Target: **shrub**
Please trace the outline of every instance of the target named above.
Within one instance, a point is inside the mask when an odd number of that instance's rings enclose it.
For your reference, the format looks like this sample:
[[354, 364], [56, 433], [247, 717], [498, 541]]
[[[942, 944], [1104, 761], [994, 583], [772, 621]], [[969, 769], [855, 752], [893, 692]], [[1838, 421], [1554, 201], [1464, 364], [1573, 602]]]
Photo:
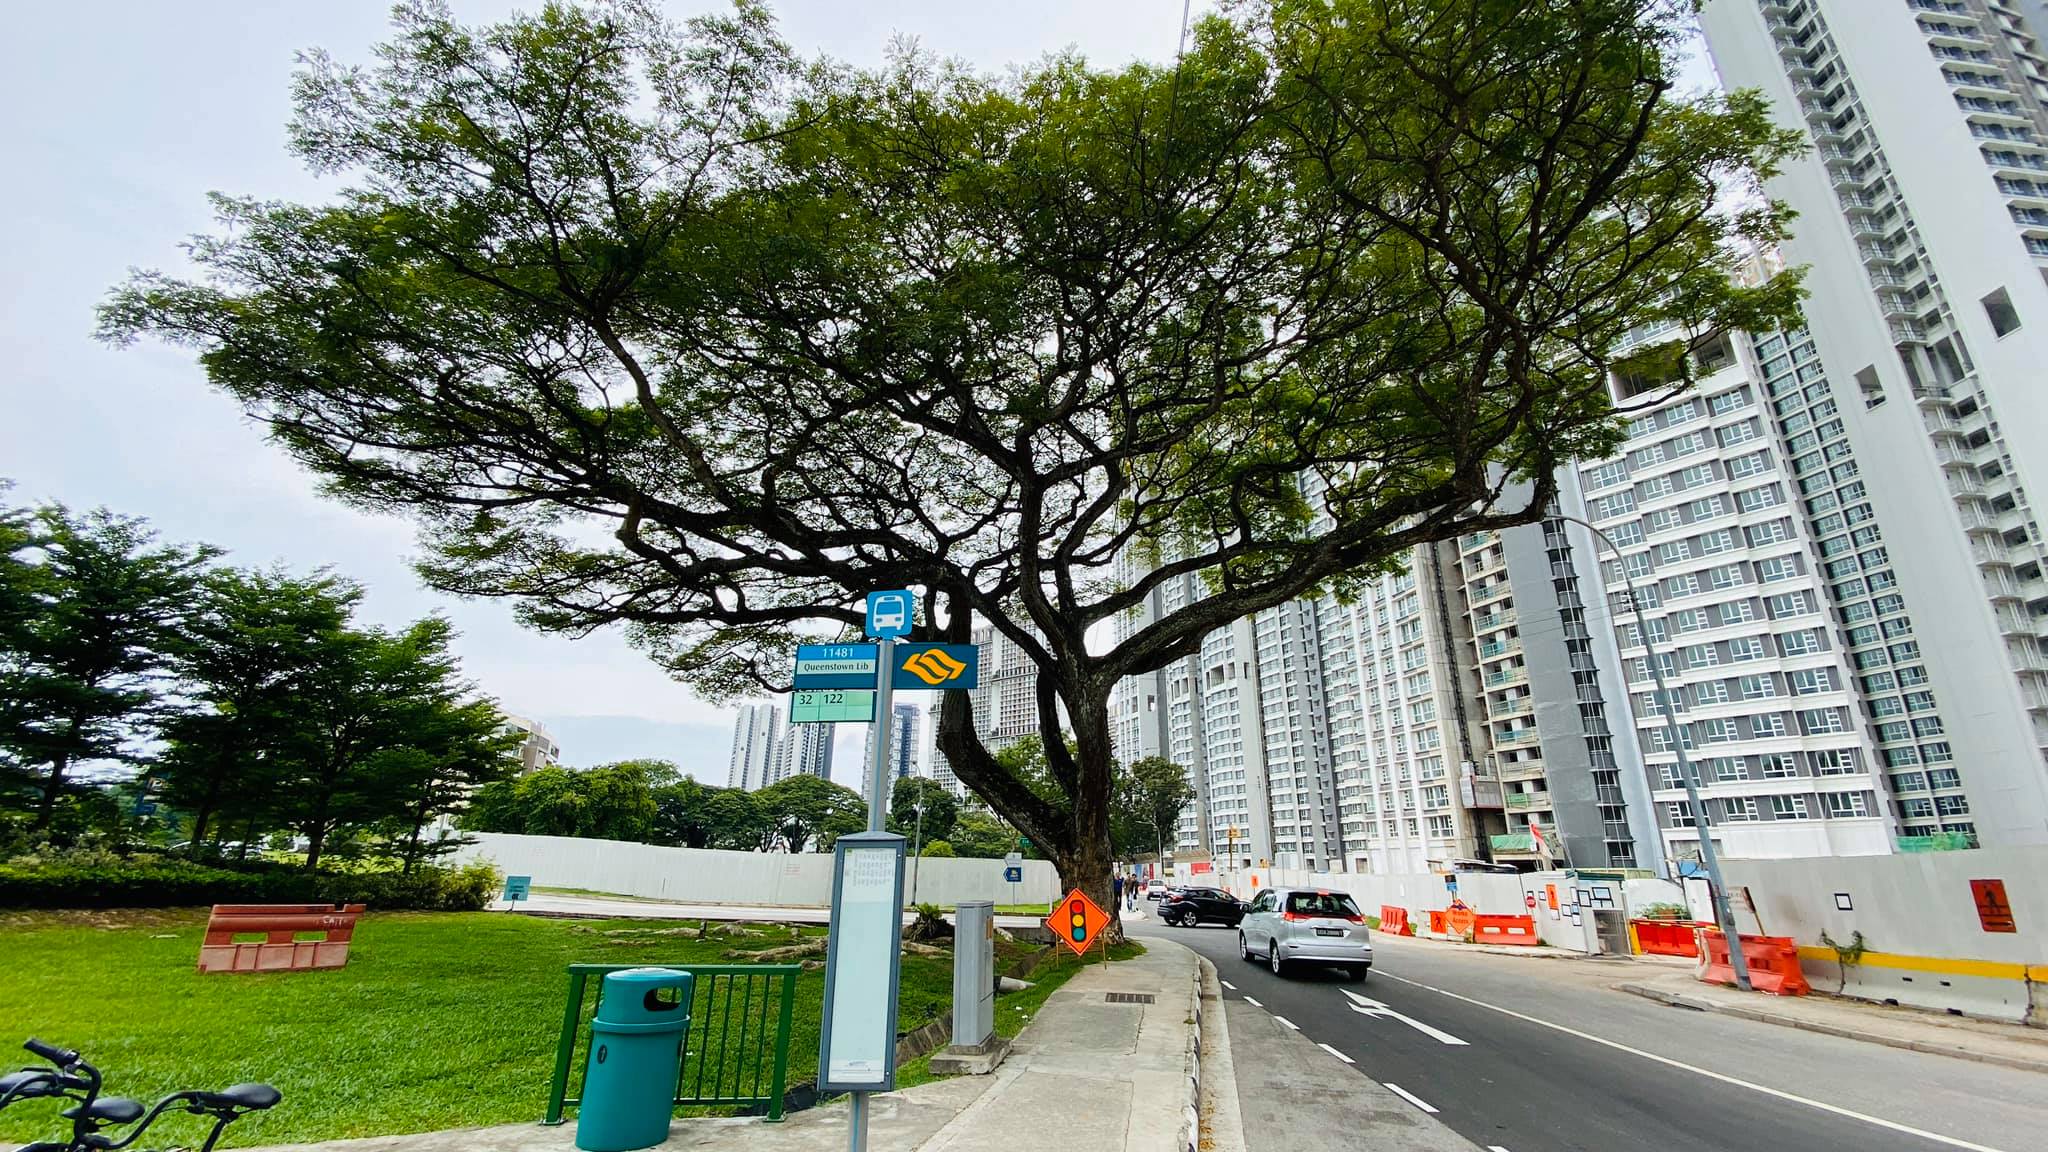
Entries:
[[1650, 903], [1637, 910], [1637, 917], [1641, 919], [1682, 921], [1689, 918], [1689, 910], [1685, 905], [1674, 903]]
[[244, 871], [210, 867], [175, 859], [139, 858], [122, 861], [24, 858], [0, 864], [0, 908], [131, 908], [188, 906], [224, 903], [363, 903], [376, 910], [474, 911], [483, 908], [495, 894], [499, 877], [492, 866], [477, 861], [459, 868], [421, 867], [410, 873], [336, 873], [277, 870]]
[[948, 841], [942, 839], [931, 841], [923, 846], [921, 856], [927, 858], [951, 858], [956, 856], [954, 848]]

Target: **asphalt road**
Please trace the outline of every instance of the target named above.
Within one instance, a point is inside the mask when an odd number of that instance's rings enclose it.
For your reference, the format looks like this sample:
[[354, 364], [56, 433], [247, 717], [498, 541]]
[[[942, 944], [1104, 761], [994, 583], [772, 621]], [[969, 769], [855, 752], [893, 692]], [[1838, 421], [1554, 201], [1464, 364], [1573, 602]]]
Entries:
[[[1332, 970], [1311, 969], [1279, 978], [1239, 957], [1234, 929], [1171, 929], [1149, 921], [1128, 925], [1134, 935], [1160, 935], [1196, 949], [1216, 963], [1235, 1020], [1238, 1003], [1261, 1010], [1336, 1061], [1392, 1090], [1482, 1148], [1504, 1152], [1604, 1152], [1648, 1147], [1663, 1152], [1767, 1152], [1850, 1149], [1860, 1152], [1921, 1152], [1950, 1148], [2013, 1152], [2042, 1147], [2048, 1131], [2048, 1076], [1666, 1006], [1610, 989], [1629, 974], [1629, 963], [1504, 957], [1376, 936], [1377, 962], [1367, 982], [1351, 983]], [[1240, 1095], [1287, 1090], [1249, 1076], [1241, 1057], [1236, 1072]], [[1290, 1152], [1247, 1124], [1247, 1152]]]

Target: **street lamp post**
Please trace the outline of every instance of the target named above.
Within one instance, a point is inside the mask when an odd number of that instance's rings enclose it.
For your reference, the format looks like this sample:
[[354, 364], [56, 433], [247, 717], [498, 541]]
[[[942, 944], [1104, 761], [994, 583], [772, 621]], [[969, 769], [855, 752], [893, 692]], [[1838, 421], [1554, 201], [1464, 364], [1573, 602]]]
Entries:
[[913, 906], [917, 904], [918, 878], [921, 861], [922, 819], [924, 814], [926, 798], [921, 783], [918, 787], [915, 809], [916, 815], [916, 827], [912, 863], [912, 886], [911, 893]]
[[1701, 857], [1708, 871], [1716, 917], [1728, 947], [1731, 967], [1739, 990], [1751, 991], [1751, 982], [1718, 859], [1692, 767], [1686, 755], [1671, 696], [1665, 682], [1637, 591], [1620, 549], [1601, 529], [1578, 517], [1556, 513], [1557, 518], [1575, 523], [1589, 530], [1615, 557], [1641, 637], [1658, 701], [1688, 799], [1693, 824], [1700, 837]]

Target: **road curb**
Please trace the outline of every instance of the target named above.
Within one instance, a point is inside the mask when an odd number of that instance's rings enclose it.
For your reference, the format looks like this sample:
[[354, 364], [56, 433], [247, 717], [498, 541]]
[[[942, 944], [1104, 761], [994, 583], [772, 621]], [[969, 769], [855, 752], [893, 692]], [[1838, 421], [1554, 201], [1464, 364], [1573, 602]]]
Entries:
[[1201, 996], [1205, 958], [1190, 948], [1188, 952], [1194, 960], [1185, 1010], [1190, 1026], [1183, 1054], [1187, 1085], [1187, 1093], [1182, 1112], [1182, 1137], [1178, 1146], [1186, 1152], [1196, 1152], [1200, 1137], [1200, 1058], [1202, 1049]]
[[1688, 996], [1641, 984], [1631, 982], [1615, 985], [1618, 990], [1676, 1007], [1708, 1012], [1857, 1041], [2033, 1072], [2048, 1073], [2048, 1060], [1983, 1052], [1966, 1048], [1835, 1026], [1771, 1012], [1726, 1004], [1704, 998]]

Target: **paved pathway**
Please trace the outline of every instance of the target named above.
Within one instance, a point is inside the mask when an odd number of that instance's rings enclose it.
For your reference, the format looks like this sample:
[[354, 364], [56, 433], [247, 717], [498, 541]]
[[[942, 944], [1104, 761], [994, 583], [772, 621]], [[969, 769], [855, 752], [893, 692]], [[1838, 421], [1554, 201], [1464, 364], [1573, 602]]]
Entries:
[[[795, 923], [829, 923], [829, 908], [821, 907], [660, 902], [622, 897], [588, 896], [538, 892], [517, 904], [516, 911], [567, 916], [691, 920], [700, 919], [724, 921], [744, 920]], [[1006, 928], [1035, 927], [1041, 923], [1040, 917], [1003, 915], [996, 916], [997, 925]], [[501, 900], [490, 903], [489, 910], [504, 911], [513, 908]], [[907, 924], [915, 915], [906, 912], [904, 919]]]

